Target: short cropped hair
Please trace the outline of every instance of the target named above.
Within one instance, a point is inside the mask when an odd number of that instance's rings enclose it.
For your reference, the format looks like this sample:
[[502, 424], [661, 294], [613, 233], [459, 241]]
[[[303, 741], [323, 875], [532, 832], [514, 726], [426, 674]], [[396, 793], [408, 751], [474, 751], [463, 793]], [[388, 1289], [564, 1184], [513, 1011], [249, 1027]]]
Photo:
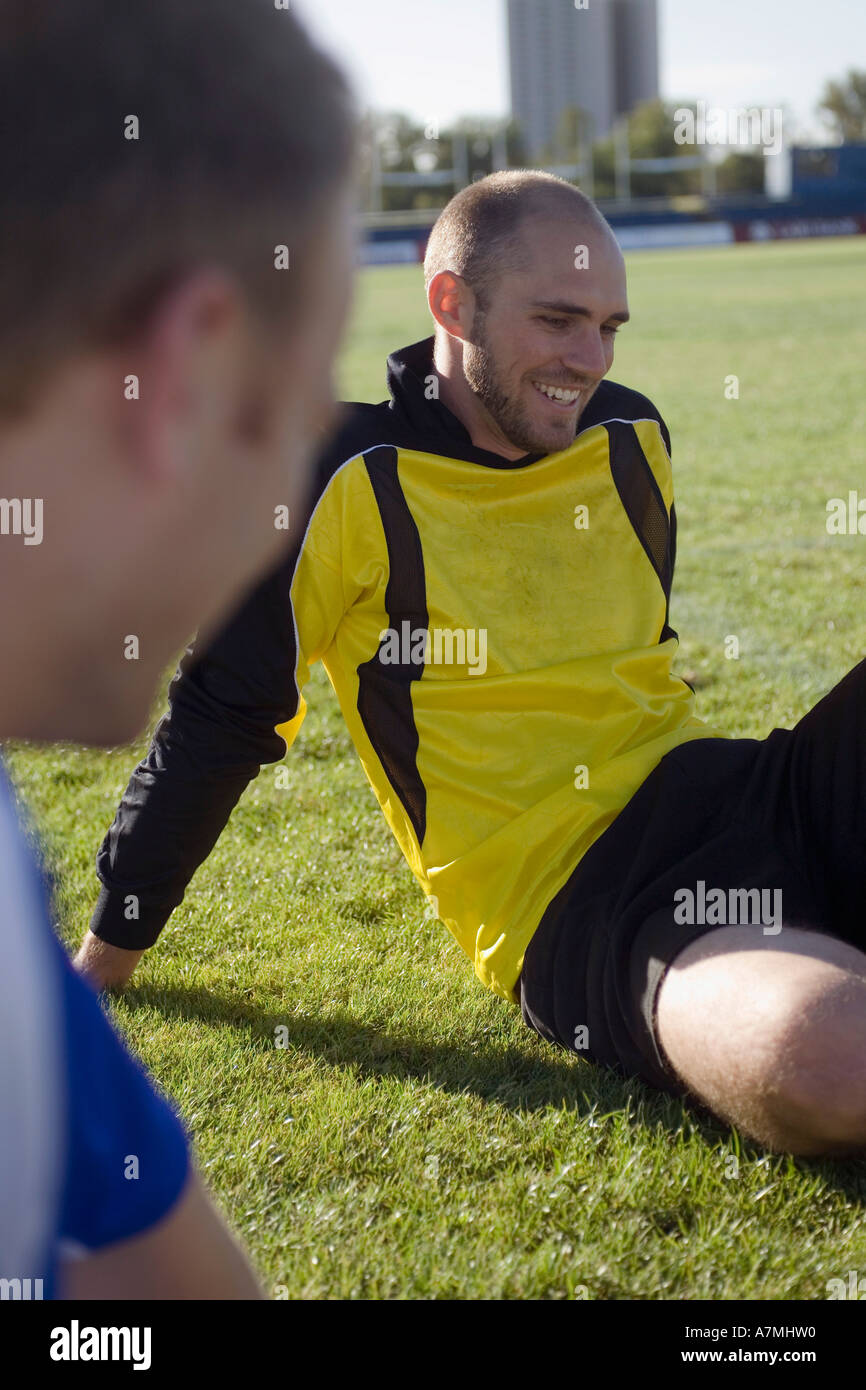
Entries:
[[[164, 290], [194, 266], [218, 266], [236, 275], [255, 313], [276, 318], [303, 298], [304, 273], [328, 199], [354, 173], [357, 118], [353, 95], [341, 70], [313, 44], [292, 14], [266, 0], [0, 0], [0, 415], [18, 415], [49, 371], [80, 351], [118, 344], [136, 332]], [[287, 246], [289, 270], [277, 269], [279, 246]]]
[[473, 290], [481, 308], [487, 309], [495, 282], [503, 274], [528, 268], [527, 246], [523, 235], [525, 220], [537, 216], [571, 216], [598, 229], [610, 227], [591, 199], [573, 184], [541, 170], [499, 171], [476, 181], [457, 193], [441, 212], [430, 233], [424, 262], [425, 288], [444, 269], [463, 277]]

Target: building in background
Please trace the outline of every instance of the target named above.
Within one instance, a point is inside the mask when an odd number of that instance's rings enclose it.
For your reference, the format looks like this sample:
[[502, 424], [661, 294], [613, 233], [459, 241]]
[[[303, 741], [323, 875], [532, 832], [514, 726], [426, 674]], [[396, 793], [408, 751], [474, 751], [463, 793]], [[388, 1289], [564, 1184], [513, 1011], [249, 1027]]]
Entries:
[[508, 0], [508, 35], [512, 117], [520, 124], [529, 158], [534, 160], [553, 143], [563, 111], [576, 106], [591, 118], [591, 140], [607, 136], [618, 117], [642, 102], [659, 97], [658, 26], [657, 0], [588, 0], [587, 8], [578, 8], [574, 0]]

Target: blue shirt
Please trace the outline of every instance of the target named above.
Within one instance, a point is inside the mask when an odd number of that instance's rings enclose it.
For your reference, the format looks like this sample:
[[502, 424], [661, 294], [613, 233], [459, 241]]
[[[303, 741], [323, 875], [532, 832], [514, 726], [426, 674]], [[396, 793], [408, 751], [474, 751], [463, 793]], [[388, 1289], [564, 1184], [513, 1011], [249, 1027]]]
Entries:
[[42, 1297], [56, 1297], [60, 1255], [96, 1250], [144, 1233], [167, 1215], [184, 1189], [190, 1167], [189, 1141], [177, 1116], [104, 1015], [95, 993], [75, 972], [51, 925], [48, 895], [42, 872], [18, 821], [8, 780], [0, 761], [0, 1279], [22, 1281], [23, 1296], [38, 1297], [34, 1281], [42, 1279]]

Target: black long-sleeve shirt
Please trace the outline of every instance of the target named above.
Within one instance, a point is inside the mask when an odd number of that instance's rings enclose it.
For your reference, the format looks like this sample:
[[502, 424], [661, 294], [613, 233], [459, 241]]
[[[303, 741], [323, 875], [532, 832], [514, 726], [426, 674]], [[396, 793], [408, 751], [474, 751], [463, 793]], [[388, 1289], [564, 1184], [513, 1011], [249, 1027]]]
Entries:
[[180, 904], [193, 872], [208, 856], [249, 781], [257, 775], [262, 764], [279, 761], [287, 749], [274, 727], [292, 717], [298, 704], [294, 676], [294, 634], [288, 594], [298, 550], [294, 547], [268, 578], [253, 591], [202, 655], [197, 655], [195, 642], [188, 647], [169, 688], [169, 709], [156, 726], [146, 757], [135, 768], [110, 828], [97, 855], [97, 872], [103, 886], [91, 921], [91, 930], [105, 941], [130, 949], [151, 947], [174, 908]]

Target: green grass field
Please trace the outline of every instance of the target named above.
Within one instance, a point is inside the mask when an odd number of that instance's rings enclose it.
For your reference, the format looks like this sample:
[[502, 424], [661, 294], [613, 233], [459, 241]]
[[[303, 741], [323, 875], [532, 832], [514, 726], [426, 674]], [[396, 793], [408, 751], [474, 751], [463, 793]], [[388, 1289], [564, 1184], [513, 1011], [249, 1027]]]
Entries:
[[[866, 1268], [866, 1163], [799, 1161], [764, 1154], [687, 1107], [540, 1043], [510, 1007], [484, 991], [446, 930], [423, 916], [424, 901], [385, 826], [349, 743], [328, 683], [318, 668], [300, 741], [289, 755], [290, 789], [276, 789], [271, 766], [248, 788], [226, 831], [127, 994], [111, 1005], [118, 1024], [184, 1113], [208, 1180], [273, 1295], [301, 1298], [824, 1299], [828, 1279]], [[693, 674], [700, 716], [738, 735], [759, 736], [794, 721], [866, 654], [866, 537], [827, 535], [826, 500], [866, 486], [866, 240], [849, 240], [635, 255], [629, 260], [632, 322], [620, 335], [612, 377], [651, 395], [671, 426], [680, 531], [672, 620], [682, 640], [679, 669]], [[145, 741], [102, 754], [70, 747], [8, 749], [11, 772], [42, 834], [47, 862], [58, 880], [57, 910], [65, 940], [78, 942], [97, 894], [93, 857]], [[348, 398], [382, 400], [386, 353], [429, 333], [419, 268], [364, 271], [340, 375]], [[729, 375], [739, 377], [739, 400], [724, 398]], [[739, 660], [724, 656], [729, 635], [740, 638]]]

